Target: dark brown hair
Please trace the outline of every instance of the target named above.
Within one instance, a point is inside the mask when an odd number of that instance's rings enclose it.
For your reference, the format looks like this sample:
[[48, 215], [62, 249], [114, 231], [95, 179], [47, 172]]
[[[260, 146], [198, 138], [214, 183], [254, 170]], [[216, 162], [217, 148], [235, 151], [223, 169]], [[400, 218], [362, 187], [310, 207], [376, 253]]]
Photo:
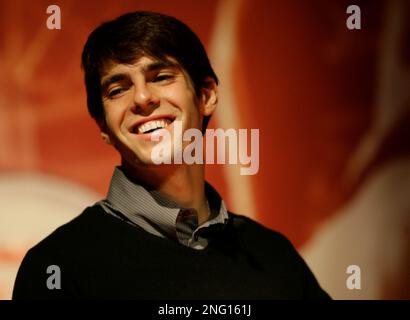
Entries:
[[[186, 72], [193, 84], [197, 96], [199, 96], [200, 90], [204, 84], [205, 78], [211, 76], [218, 85], [217, 77], [211, 66], [205, 50], [200, 40], [190, 28], [180, 21], [173, 17], [158, 13], [138, 11], [125, 14], [111, 21], [105, 22], [94, 30], [89, 36], [82, 53], [82, 67], [84, 71], [88, 110], [91, 116], [98, 122], [104, 120], [104, 112], [102, 101], [101, 77], [105, 68], [111, 63], [131, 64], [144, 55], [161, 60], [171, 57], [175, 59]], [[202, 130], [205, 130], [210, 117], [205, 117]]]

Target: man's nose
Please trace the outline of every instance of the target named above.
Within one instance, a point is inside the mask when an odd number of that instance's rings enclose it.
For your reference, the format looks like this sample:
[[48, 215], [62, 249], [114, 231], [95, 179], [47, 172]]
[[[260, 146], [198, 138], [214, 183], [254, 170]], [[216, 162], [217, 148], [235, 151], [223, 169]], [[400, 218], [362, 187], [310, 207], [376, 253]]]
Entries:
[[134, 112], [142, 114], [146, 113], [150, 113], [154, 107], [155, 108], [158, 104], [159, 100], [157, 96], [152, 90], [147, 83], [142, 83], [134, 87], [134, 95], [133, 99], [134, 107], [133, 105]]

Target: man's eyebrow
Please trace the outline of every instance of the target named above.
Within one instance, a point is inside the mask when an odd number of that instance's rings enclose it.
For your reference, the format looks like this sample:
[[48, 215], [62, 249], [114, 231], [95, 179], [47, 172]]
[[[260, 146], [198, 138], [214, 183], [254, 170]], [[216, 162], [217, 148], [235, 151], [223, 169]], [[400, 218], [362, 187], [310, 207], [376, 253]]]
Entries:
[[113, 83], [121, 81], [127, 78], [128, 76], [124, 73], [117, 73], [108, 77], [102, 81], [101, 87], [103, 91], [110, 85]]
[[[142, 67], [142, 72], [146, 73], [159, 70], [166, 68], [180, 68], [179, 64], [175, 62], [167, 60], [163, 60], [165, 61], [158, 61], [154, 62]], [[129, 76], [125, 73], [117, 73], [107, 77], [107, 78], [102, 81], [101, 87], [103, 91], [110, 85], [113, 83], [121, 81], [127, 78]]]
[[149, 64], [143, 67], [143, 72], [148, 73], [146, 72], [156, 71], [160, 69], [169, 68], [180, 68], [179, 64], [175, 62], [167, 60], [160, 60], [162, 61], [157, 61]]

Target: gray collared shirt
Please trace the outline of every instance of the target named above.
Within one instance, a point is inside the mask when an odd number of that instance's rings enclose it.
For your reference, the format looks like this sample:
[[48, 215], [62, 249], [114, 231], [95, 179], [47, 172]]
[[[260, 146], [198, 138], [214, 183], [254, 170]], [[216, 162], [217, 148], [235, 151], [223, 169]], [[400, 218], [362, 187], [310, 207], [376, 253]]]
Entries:
[[198, 250], [203, 249], [207, 246], [208, 241], [205, 237], [201, 237], [202, 231], [212, 225], [219, 224], [225, 224], [228, 219], [228, 215], [226, 207], [223, 201], [215, 189], [208, 183], [205, 184], [205, 192], [211, 213], [209, 219], [199, 227], [198, 223], [197, 212], [194, 208], [183, 208], [173, 201], [162, 196], [155, 190], [148, 190], [142, 186], [132, 181], [126, 176], [121, 167], [116, 167], [112, 177], [107, 198], [97, 203], [108, 213], [125, 220], [132, 224], [137, 225], [148, 232], [157, 236], [176, 240], [180, 243], [187, 246]]

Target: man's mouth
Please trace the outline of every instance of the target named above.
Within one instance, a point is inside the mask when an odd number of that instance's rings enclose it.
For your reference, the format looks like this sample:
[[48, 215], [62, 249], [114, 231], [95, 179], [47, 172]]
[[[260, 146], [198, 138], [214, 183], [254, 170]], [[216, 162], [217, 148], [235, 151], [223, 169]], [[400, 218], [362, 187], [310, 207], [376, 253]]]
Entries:
[[131, 130], [132, 133], [139, 134], [149, 134], [157, 130], [166, 128], [169, 125], [176, 119], [172, 117], [160, 117], [162, 118], [158, 118], [134, 125]]

